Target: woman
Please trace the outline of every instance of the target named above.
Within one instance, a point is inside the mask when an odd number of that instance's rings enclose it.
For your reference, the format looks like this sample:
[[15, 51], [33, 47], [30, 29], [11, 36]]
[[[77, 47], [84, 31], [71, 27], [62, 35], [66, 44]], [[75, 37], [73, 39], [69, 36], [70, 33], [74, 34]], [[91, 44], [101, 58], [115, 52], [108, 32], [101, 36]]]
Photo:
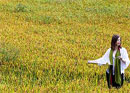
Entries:
[[113, 35], [111, 42], [111, 48], [108, 49], [104, 55], [100, 58], [96, 60], [89, 60], [88, 63], [97, 63], [99, 65], [107, 64], [108, 62], [109, 66], [106, 72], [106, 76], [107, 80], [108, 88], [111, 88], [111, 84], [114, 87], [119, 88], [123, 85], [124, 77], [124, 71], [128, 66], [130, 62], [129, 59], [127, 51], [124, 47], [121, 47], [121, 39], [119, 35]]

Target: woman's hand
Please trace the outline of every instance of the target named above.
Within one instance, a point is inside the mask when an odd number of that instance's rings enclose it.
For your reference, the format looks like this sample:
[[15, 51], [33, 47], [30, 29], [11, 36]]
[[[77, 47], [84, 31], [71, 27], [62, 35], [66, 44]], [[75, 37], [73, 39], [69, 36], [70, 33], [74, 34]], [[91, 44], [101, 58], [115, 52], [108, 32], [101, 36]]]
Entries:
[[126, 63], [126, 61], [121, 58], [123, 57], [119, 56], [116, 58], [119, 58], [122, 62]]
[[91, 63], [89, 59], [88, 62], [89, 63]]
[[88, 60], [88, 63], [92, 63], [92, 61], [90, 60]]
[[121, 61], [122, 59], [122, 57], [120, 56], [116, 57], [119, 58]]

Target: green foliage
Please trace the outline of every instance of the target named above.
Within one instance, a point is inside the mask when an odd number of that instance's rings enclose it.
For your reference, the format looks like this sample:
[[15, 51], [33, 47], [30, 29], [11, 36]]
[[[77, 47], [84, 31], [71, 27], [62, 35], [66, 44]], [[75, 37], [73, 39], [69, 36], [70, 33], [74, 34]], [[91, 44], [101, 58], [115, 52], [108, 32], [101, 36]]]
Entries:
[[64, 93], [68, 92], [73, 93], [82, 93], [86, 92], [90, 93], [115, 92], [119, 93], [123, 91], [124, 92], [129, 92], [130, 73], [129, 68], [125, 71], [126, 75], [126, 79], [122, 88], [118, 90], [113, 87], [110, 91], [107, 87], [105, 72], [108, 65], [100, 67], [95, 64], [87, 64], [87, 60], [96, 59], [102, 56], [110, 46], [110, 42], [112, 34], [119, 34], [122, 38], [122, 45], [127, 49], [129, 54], [130, 48], [129, 49], [130, 41], [129, 25], [130, 11], [129, 6], [130, 2], [127, 0], [124, 1], [122, 0], [113, 1], [115, 0], [0, 0], [0, 41], [4, 43], [0, 47], [0, 59], [1, 63], [0, 68], [0, 92], [5, 93], [5, 92], [14, 93], [14, 92], [23, 93], [29, 92], [34, 93]]
[[28, 16], [26, 17], [26, 21], [32, 21], [36, 23], [43, 24], [50, 24], [55, 23], [60, 24], [61, 22], [59, 18], [55, 18], [51, 16], [44, 16], [40, 15], [40, 16], [35, 15], [33, 16]]
[[27, 11], [27, 7], [24, 5], [20, 3], [16, 5], [16, 7], [14, 11], [17, 12], [26, 12]]
[[5, 62], [16, 61], [17, 57], [18, 59], [19, 54], [19, 50], [15, 47], [11, 45], [7, 44], [2, 44], [0, 48], [0, 60], [1, 62]]
[[39, 21], [44, 23], [45, 24], [49, 24], [55, 21], [54, 19], [49, 16], [43, 16], [45, 17], [41, 16], [38, 18]]

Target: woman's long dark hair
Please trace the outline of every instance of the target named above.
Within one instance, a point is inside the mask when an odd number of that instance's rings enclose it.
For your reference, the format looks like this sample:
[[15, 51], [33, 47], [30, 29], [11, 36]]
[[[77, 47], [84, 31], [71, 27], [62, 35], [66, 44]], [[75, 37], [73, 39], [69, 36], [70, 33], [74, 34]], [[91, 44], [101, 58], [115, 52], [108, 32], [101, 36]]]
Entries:
[[[114, 35], [112, 36], [111, 45], [111, 49], [114, 50], [115, 50], [116, 44], [117, 41], [119, 37], [120, 37], [120, 41], [121, 41], [121, 37], [119, 35]], [[121, 46], [121, 42], [120, 43], [120, 47], [119, 45], [118, 49], [123, 48]]]

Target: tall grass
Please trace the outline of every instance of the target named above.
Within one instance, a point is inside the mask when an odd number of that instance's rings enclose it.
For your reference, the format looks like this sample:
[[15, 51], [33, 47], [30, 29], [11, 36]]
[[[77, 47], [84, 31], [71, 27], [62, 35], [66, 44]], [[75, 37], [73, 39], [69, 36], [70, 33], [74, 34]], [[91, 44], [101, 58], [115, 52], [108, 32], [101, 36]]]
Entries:
[[105, 65], [100, 67], [95, 64], [87, 64], [87, 60], [92, 59], [96, 59], [102, 56], [110, 46], [110, 41], [113, 34], [119, 34], [122, 38], [122, 44], [127, 50], [129, 55], [130, 50], [129, 45], [130, 45], [129, 32], [129, 25], [130, 9], [128, 0], [123, 1], [105, 0], [24, 0], [20, 1], [16, 0], [6, 1], [0, 1], [0, 38], [0, 63], [1, 61], [0, 70], [0, 92], [34, 92], [38, 93], [55, 92], [77, 92], [91, 92], [129, 92], [129, 75], [129, 67], [125, 72], [126, 79], [122, 88], [117, 90], [113, 87], [110, 91], [107, 87], [105, 72], [108, 66], [109, 65]]

